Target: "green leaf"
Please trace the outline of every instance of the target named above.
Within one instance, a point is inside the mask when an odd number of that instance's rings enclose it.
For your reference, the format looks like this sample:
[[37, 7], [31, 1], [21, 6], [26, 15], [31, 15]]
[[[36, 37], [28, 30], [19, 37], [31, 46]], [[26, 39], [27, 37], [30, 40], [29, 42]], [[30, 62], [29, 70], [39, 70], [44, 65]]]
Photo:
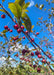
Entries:
[[47, 2], [49, 1], [47, 0], [46, 0]]
[[2, 42], [1, 40], [0, 44], [4, 43]]
[[2, 37], [2, 34], [0, 34], [0, 37]]
[[6, 49], [4, 48], [6, 47], [2, 46], [3, 49]]
[[2, 0], [3, 3], [5, 0]]
[[30, 2], [27, 3], [23, 5], [23, 9], [25, 9], [29, 6]]
[[23, 65], [20, 64], [19, 66], [20, 68], [25, 69]]
[[50, 64], [53, 66], [54, 68], [54, 64]]
[[42, 3], [39, 8], [41, 11], [44, 6]]
[[28, 12], [28, 10], [24, 9], [23, 8], [22, 13]]
[[54, 3], [54, 0], [51, 2]]
[[46, 7], [44, 10], [46, 11]]
[[46, 24], [46, 27], [50, 26], [48, 25], [50, 24]]
[[2, 32], [1, 32], [2, 34], [1, 38], [3, 35], [6, 39], [6, 34]]
[[0, 7], [1, 9], [1, 5]]
[[5, 14], [6, 12], [6, 11], [2, 9], [0, 9], [0, 11], [4, 12]]
[[22, 40], [22, 38], [20, 38], [15, 42], [18, 42]]
[[51, 16], [53, 15], [49, 14], [49, 18], [53, 17]]
[[3, 33], [5, 33], [9, 31], [7, 30], [3, 30], [2, 34]]
[[30, 19], [26, 13], [22, 13], [22, 16], [21, 16], [24, 23], [24, 27], [30, 32], [31, 32], [31, 25], [32, 27]]
[[54, 10], [53, 6], [51, 9]]
[[9, 3], [9, 7], [7, 8], [10, 8], [11, 11], [15, 16], [16, 17], [19, 19], [21, 15], [22, 10], [20, 5], [17, 3]]
[[10, 51], [7, 51], [8, 54], [10, 54]]
[[8, 42], [6, 42], [2, 45], [4, 46], [7, 45]]
[[36, 5], [34, 6], [38, 8], [39, 7], [37, 3]]
[[15, 0], [15, 3], [19, 4], [21, 7], [25, 1], [26, 0]]
[[16, 74], [22, 75], [21, 71], [20, 73], [19, 71], [20, 70], [16, 70]]

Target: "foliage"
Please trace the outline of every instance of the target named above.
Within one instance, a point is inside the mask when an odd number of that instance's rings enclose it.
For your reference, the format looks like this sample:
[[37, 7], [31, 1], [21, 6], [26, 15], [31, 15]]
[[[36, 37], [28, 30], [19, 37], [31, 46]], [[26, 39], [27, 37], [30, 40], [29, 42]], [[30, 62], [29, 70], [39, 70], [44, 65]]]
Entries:
[[[36, 75], [36, 72], [37, 74], [38, 75], [40, 74], [35, 71], [37, 70], [35, 69], [34, 69], [28, 66], [28, 65], [24, 67], [24, 68], [23, 70], [22, 66], [18, 65], [17, 67], [13, 67], [9, 66], [11, 67], [6, 66], [0, 67], [0, 75], [27, 75], [32, 73], [32, 74]], [[44, 74], [48, 74], [48, 72], [46, 72], [42, 70], [42, 72], [40, 73]], [[53, 74], [53, 72], [49, 73], [50, 74], [54, 75]]]

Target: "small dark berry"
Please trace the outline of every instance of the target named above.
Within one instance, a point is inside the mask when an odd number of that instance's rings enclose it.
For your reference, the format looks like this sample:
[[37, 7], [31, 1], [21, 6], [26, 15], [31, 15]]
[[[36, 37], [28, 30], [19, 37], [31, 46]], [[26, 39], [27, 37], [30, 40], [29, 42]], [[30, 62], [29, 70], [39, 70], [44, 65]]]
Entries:
[[43, 57], [39, 54], [38, 57], [39, 58]]
[[9, 31], [12, 32], [12, 29]]
[[34, 54], [35, 53], [31, 52], [31, 56], [34, 56]]
[[24, 28], [24, 26], [21, 26], [22, 31]]
[[21, 29], [20, 28], [16, 30], [18, 31], [16, 32], [21, 33]]
[[23, 39], [25, 39], [25, 36], [23, 36]]
[[5, 29], [8, 29], [8, 26], [4, 26]]
[[28, 34], [28, 31], [25, 31], [26, 34]]
[[37, 32], [36, 35], [39, 35], [39, 32]]
[[40, 73], [41, 70], [38, 66], [37, 71], [38, 72]]
[[5, 18], [5, 17], [4, 13], [2, 16], [1, 14], [1, 18]]
[[16, 29], [20, 28], [19, 27], [18, 24], [14, 25], [15, 30]]

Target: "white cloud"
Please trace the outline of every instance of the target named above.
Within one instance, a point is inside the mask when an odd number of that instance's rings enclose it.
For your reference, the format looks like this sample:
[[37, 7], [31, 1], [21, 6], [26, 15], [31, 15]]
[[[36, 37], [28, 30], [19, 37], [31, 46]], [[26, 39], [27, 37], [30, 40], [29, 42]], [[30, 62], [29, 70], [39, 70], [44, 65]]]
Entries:
[[7, 59], [5, 57], [1, 57], [0, 60], [1, 61], [5, 61]]
[[[16, 43], [16, 47], [14, 46], [10, 47], [10, 51], [13, 52], [19, 52], [17, 51], [21, 50], [25, 49], [25, 46], [23, 45], [19, 45], [19, 43]], [[29, 47], [30, 45], [31, 44], [26, 45], [30, 48], [28, 49], [31, 50], [35, 48], [33, 47]], [[14, 51], [13, 49], [14, 47]]]
[[32, 0], [31, 1], [29, 7], [32, 7], [34, 5], [34, 1]]
[[10, 61], [13, 59], [10, 57], [9, 60]]
[[[2, 64], [4, 66], [8, 65], [9, 67], [11, 65], [12, 67], [16, 67], [16, 65], [19, 64], [14, 61], [13, 60], [10, 56], [9, 61], [11, 64], [7, 64], [8, 61], [5, 60], [8, 58], [4, 57], [0, 57], [0, 67], [2, 67]], [[13, 64], [14, 64], [14, 65], [13, 66]]]
[[2, 67], [2, 65], [6, 64], [6, 61], [5, 63], [6, 59], [5, 57], [0, 57], [0, 67]]
[[[26, 47], [18, 44], [20, 43], [16, 43], [16, 47], [14, 46], [10, 47], [10, 51], [14, 52], [18, 52], [20, 48], [21, 50], [25, 48]], [[13, 49], [14, 47], [14, 51]]]

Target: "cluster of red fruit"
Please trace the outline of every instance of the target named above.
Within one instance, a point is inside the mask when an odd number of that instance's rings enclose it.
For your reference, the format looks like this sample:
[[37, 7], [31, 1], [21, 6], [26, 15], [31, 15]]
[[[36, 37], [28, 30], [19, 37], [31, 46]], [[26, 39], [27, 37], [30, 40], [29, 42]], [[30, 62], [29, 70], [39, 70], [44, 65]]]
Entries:
[[[16, 29], [19, 34], [20, 32], [21, 34], [22, 30], [24, 30], [24, 26], [21, 26], [20, 29], [18, 24], [16, 24], [15, 26], [14, 24], [14, 29]], [[28, 31], [25, 31], [26, 34], [28, 34]], [[23, 36], [23, 39], [25, 39], [25, 36]]]
[[[34, 64], [33, 67], [34, 69], [38, 66]], [[32, 66], [32, 64], [28, 64], [30, 65], [31, 68]]]
[[[14, 29], [16, 29], [18, 33], [21, 33], [24, 28], [24, 26], [21, 26], [20, 29], [18, 24], [16, 24], [15, 26], [14, 24]], [[33, 37], [30, 41], [30, 42], [34, 42], [34, 41]], [[28, 31], [25, 31], [26, 34], [28, 34]], [[23, 39], [25, 39], [25, 36], [23, 36]]]
[[[42, 54], [41, 56], [40, 51], [36, 51], [35, 54], [36, 56], [37, 54], [38, 58], [42, 58]], [[42, 63], [46, 63], [46, 60], [44, 59], [43, 58]], [[35, 53], [31, 52], [31, 56], [34, 56], [34, 54]]]
[[[42, 58], [42, 56], [39, 51], [36, 51], [35, 54], [36, 56], [37, 54], [38, 58]], [[31, 56], [34, 56], [34, 54], [35, 53], [31, 52]]]
[[31, 51], [24, 49], [22, 51], [22, 55], [25, 55], [25, 53], [29, 53]]
[[[17, 29], [17, 32], [20, 33], [21, 33], [24, 28], [24, 26], [21, 26], [20, 29], [18, 24], [16, 24], [15, 26], [14, 24], [14, 29]], [[3, 27], [5, 28], [5, 29], [11, 32], [14, 30], [11, 29], [10, 31], [10, 27], [9, 29], [7, 25]], [[5, 18], [5, 15], [3, 14], [2, 13], [1, 18]], [[33, 37], [30, 42], [34, 42], [34, 41]], [[26, 34], [28, 34], [28, 31], [25, 31]], [[23, 36], [23, 39], [25, 39], [25, 36]], [[17, 39], [15, 38], [14, 38], [15, 40]], [[38, 36], [38, 33], [37, 34]]]
[[20, 29], [18, 24], [16, 24], [15, 26], [14, 24], [14, 29], [16, 29], [18, 33], [21, 33], [24, 28], [24, 26], [21, 26]]
[[[9, 29], [7, 25], [3, 27], [5, 28], [5, 29], [11, 32], [12, 32], [12, 28], [10, 31], [10, 27]], [[5, 18], [5, 14], [2, 14], [1, 17], [2, 18], [4, 19]]]
[[19, 59], [23, 60], [27, 62], [30, 62], [30, 59], [27, 58], [27, 59], [23, 57]]
[[[38, 66], [37, 70], [38, 73], [39, 71], [39, 74], [41, 70]], [[34, 70], [37, 66], [37, 65], [34, 64], [33, 66]], [[30, 65], [31, 68], [32, 66], [32, 64], [28, 64]]]
[[9, 26], [5, 25], [4, 28], [9, 31], [12, 32], [12, 28], [10, 31], [10, 28], [7, 27]]

